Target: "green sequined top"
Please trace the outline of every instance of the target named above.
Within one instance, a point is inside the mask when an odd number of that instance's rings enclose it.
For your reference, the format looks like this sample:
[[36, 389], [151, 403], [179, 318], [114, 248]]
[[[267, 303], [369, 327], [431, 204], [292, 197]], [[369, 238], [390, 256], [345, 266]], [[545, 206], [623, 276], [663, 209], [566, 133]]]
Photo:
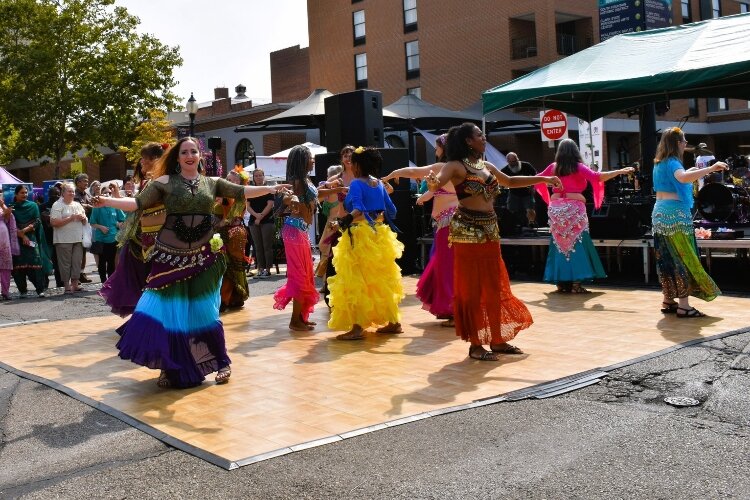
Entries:
[[216, 197], [234, 198], [244, 206], [245, 198], [243, 186], [232, 183], [224, 179], [216, 179], [200, 175], [193, 187], [181, 175], [170, 175], [167, 184], [156, 181], [150, 182], [143, 191], [136, 196], [136, 201], [139, 209], [152, 206], [160, 202], [164, 204], [168, 214], [212, 214]]

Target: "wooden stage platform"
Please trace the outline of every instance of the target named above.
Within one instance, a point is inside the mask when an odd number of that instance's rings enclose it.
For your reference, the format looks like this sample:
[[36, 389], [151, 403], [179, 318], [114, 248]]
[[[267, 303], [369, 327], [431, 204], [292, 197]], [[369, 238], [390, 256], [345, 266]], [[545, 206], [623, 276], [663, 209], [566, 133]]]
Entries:
[[212, 377], [200, 387], [186, 390], [160, 389], [155, 384], [158, 373], [119, 359], [114, 348], [121, 319], [113, 316], [0, 328], [0, 361], [3, 367], [58, 389], [107, 412], [175, 446], [224, 467], [232, 468], [316, 445], [332, 443], [386, 427], [502, 400], [498, 396], [589, 370], [609, 367], [690, 341], [748, 328], [748, 298], [720, 297], [712, 303], [694, 302], [711, 317], [689, 320], [660, 314], [659, 292], [600, 288], [587, 295], [563, 295], [551, 293], [553, 286], [535, 283], [514, 283], [513, 292], [529, 306], [536, 323], [513, 341], [527, 353], [521, 356], [506, 356], [502, 362], [480, 362], [467, 358], [468, 345], [455, 337], [453, 329], [441, 328], [414, 297], [416, 278], [403, 278], [408, 295], [402, 306], [404, 334], [383, 336], [370, 331], [362, 342], [337, 341], [325, 325], [329, 313], [322, 301], [312, 318], [320, 324], [314, 333], [292, 333], [287, 328], [290, 311], [274, 311], [272, 296], [252, 298], [243, 310], [224, 315], [228, 349], [233, 360], [233, 375], [228, 385], [216, 386]]

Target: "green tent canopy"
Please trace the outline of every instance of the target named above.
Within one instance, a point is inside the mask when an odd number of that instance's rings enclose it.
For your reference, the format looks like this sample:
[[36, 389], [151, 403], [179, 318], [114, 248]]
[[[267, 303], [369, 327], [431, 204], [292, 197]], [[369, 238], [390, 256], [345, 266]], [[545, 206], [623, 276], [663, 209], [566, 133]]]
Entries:
[[515, 106], [532, 106], [548, 109], [557, 109], [590, 121], [614, 112], [658, 101], [682, 98], [717, 97], [750, 99], [750, 14], [741, 14], [668, 28], [619, 35], [519, 78], [482, 93], [483, 112], [487, 114], [499, 109]]

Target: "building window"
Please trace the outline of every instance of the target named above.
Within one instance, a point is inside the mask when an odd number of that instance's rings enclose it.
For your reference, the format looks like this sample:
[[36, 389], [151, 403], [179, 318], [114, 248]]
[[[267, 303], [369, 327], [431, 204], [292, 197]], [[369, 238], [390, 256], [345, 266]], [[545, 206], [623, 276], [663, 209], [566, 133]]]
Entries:
[[699, 112], [698, 111], [698, 100], [695, 98], [690, 98], [687, 100], [688, 106], [688, 115], [692, 117], [694, 117], [698, 116]]
[[407, 95], [413, 95], [420, 99], [421, 99], [421, 87], [412, 87], [407, 89]]
[[237, 145], [235, 151], [235, 164], [239, 164], [245, 167], [255, 162], [256, 152], [255, 154], [254, 146], [249, 139], [241, 139]]
[[718, 18], [722, 15], [721, 14], [720, 0], [712, 0], [712, 18]]
[[681, 0], [681, 4], [682, 22], [683, 24], [692, 22], [692, 18], [690, 4], [690, 0]]
[[739, 3], [740, 9], [740, 13], [746, 13], [750, 12], [750, 3], [745, 2], [741, 2]]
[[367, 80], [367, 58], [366, 53], [355, 54], [355, 85], [356, 89], [360, 89], [367, 88], [368, 83]]
[[403, 0], [404, 16], [404, 32], [406, 33], [417, 30], [417, 15], [416, 0]]
[[354, 44], [355, 46], [364, 44], [366, 40], [365, 19], [365, 10], [360, 10], [353, 13], [353, 32]]
[[724, 111], [728, 110], [728, 98], [708, 98], [707, 101], [707, 112], [713, 112]]
[[406, 57], [406, 78], [409, 79], [419, 77], [420, 70], [419, 51], [419, 44], [418, 40], [405, 43]]

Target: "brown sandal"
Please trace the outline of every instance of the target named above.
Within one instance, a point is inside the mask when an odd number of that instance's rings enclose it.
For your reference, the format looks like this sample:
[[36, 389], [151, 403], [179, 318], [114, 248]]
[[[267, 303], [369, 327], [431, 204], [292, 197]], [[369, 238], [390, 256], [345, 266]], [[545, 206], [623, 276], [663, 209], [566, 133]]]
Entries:
[[515, 346], [511, 345], [507, 343], [502, 343], [504, 344], [500, 344], [490, 345], [491, 351], [495, 353], [506, 354], [519, 355], [525, 353], [521, 349]]
[[231, 375], [231, 368], [228, 366], [225, 367], [220, 369], [217, 374], [214, 381], [218, 384], [222, 384], [227, 383]]
[[661, 302], [664, 307], [660, 309], [661, 313], [666, 314], [676, 314], [678, 309], [679, 309], [678, 304], [677, 302]]
[[488, 351], [481, 347], [481, 353], [479, 355], [480, 349], [474, 349], [470, 348], [469, 353], [469, 357], [476, 360], [483, 361], [499, 361], [500, 359], [496, 352]]
[[687, 308], [677, 307], [676, 313], [676, 317], [681, 319], [690, 318], [699, 318], [706, 317], [706, 315], [693, 307]]
[[171, 386], [171, 382], [169, 379], [165, 370], [161, 370], [160, 374], [157, 380], [157, 386], [161, 388], [170, 388]]

